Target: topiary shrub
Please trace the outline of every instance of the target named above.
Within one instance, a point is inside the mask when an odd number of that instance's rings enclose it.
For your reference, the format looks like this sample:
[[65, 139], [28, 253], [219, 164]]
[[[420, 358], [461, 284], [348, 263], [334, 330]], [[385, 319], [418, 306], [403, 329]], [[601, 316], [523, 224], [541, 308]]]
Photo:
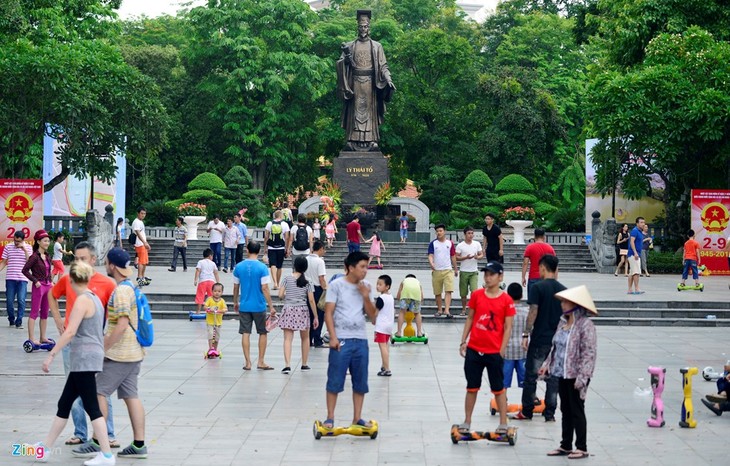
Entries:
[[505, 177], [496, 185], [495, 189], [499, 194], [516, 193], [532, 193], [536, 190], [532, 183], [523, 176], [518, 174], [510, 174]]
[[487, 174], [481, 170], [477, 169], [469, 173], [462, 183], [461, 190], [461, 194], [453, 195], [452, 214], [454, 220], [453, 224], [464, 225], [462, 226], [470, 225], [474, 227], [481, 225], [483, 221], [482, 208], [485, 203], [491, 205], [495, 203], [496, 196], [492, 190], [493, 184], [491, 180]]
[[524, 207], [530, 207], [537, 202], [537, 197], [531, 194], [519, 193], [510, 193], [499, 196], [496, 200], [499, 204], [507, 208], [519, 206]]
[[221, 195], [217, 194], [212, 191], [203, 189], [194, 189], [196, 190], [191, 190], [183, 194], [182, 198], [186, 201], [194, 202], [203, 204], [207, 204], [211, 201], [218, 200], [222, 200], [223, 198]]
[[218, 176], [212, 173], [208, 172], [204, 172], [195, 177], [188, 185], [189, 191], [202, 190], [208, 190], [212, 191], [216, 189], [226, 189], [226, 183]]
[[253, 180], [251, 174], [242, 166], [235, 165], [224, 175], [224, 180], [227, 186], [231, 189], [235, 189], [234, 186], [240, 189], [250, 189], [253, 184]]
[[[557, 207], [542, 201], [535, 202], [532, 207], [535, 211], [538, 217], [546, 219], [555, 213], [559, 210]], [[581, 209], [581, 215], [584, 215], [584, 211]], [[564, 230], [550, 230], [553, 231], [566, 231]]]

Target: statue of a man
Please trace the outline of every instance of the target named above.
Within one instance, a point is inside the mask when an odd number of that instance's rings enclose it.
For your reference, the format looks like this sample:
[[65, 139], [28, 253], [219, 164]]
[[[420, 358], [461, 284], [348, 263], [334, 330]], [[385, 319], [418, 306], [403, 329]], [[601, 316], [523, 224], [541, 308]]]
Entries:
[[386, 108], [385, 102], [389, 102], [395, 87], [391, 78], [382, 45], [369, 37], [371, 10], [357, 10], [358, 26], [358, 38], [351, 42], [342, 44], [342, 56], [337, 62], [338, 88], [338, 96], [343, 101], [342, 126], [346, 131], [347, 142], [344, 150], [355, 151], [377, 151], [380, 138], [379, 128], [382, 123]]

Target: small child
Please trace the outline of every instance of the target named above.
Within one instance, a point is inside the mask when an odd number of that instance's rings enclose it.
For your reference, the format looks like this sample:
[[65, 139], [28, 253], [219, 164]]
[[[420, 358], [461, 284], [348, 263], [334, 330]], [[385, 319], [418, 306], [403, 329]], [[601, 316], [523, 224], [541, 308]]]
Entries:
[[377, 231], [375, 231], [370, 239], [365, 241], [372, 244], [369, 253], [368, 268], [370, 268], [371, 261], [375, 258], [377, 258], [377, 269], [383, 269], [380, 259], [381, 254], [381, 250], [385, 252], [385, 247]]
[[325, 226], [325, 233], [327, 241], [327, 247], [332, 249], [336, 233], [337, 233], [336, 222], [336, 218], [332, 214]]
[[375, 341], [379, 346], [382, 362], [381, 370], [376, 374], [379, 376], [392, 376], [389, 366], [389, 344], [393, 326], [395, 309], [393, 296], [389, 293], [392, 285], [392, 278], [388, 275], [381, 275], [378, 279], [376, 288], [381, 294], [376, 300], [375, 305], [377, 312], [376, 318], [373, 322], [375, 329]]
[[519, 388], [523, 387], [525, 374], [526, 356], [526, 351], [522, 345], [522, 335], [524, 332], [526, 320], [529, 310], [528, 306], [521, 301], [523, 294], [523, 289], [520, 283], [513, 282], [507, 288], [507, 292], [514, 302], [516, 313], [514, 317], [511, 333], [504, 360], [504, 388], [510, 388], [511, 386], [513, 371], [517, 373], [517, 384]]
[[422, 329], [421, 305], [424, 298], [424, 294], [422, 286], [414, 274], [408, 274], [402, 282], [399, 288], [396, 298], [399, 302], [400, 311], [398, 315], [398, 324], [396, 336], [400, 338], [402, 329], [404, 322], [405, 314], [408, 310], [414, 313], [417, 327], [417, 337], [424, 337]]
[[225, 287], [220, 283], [217, 282], [212, 285], [212, 295], [206, 299], [204, 305], [206, 313], [206, 319], [209, 349], [214, 349], [218, 352], [218, 343], [220, 339], [220, 328], [222, 324], [223, 314], [227, 313], [227, 306], [222, 296]]
[[196, 293], [195, 302], [197, 306], [196, 314], [200, 313], [202, 307], [205, 302], [206, 297], [213, 295], [212, 288], [214, 284], [220, 282], [217, 266], [213, 261], [213, 252], [211, 248], [206, 248], [203, 252], [204, 259], [200, 260], [197, 264], [194, 280], [194, 286], [196, 286]]
[[690, 229], [687, 234], [688, 238], [684, 245], [684, 253], [683, 257], [684, 263], [683, 268], [681, 285], [685, 287], [685, 282], [688, 277], [689, 270], [692, 269], [693, 278], [695, 282], [695, 286], [699, 286], [698, 264], [700, 266], [700, 244], [694, 239], [695, 233], [694, 231]]
[[313, 233], [313, 237], [315, 240], [319, 240], [320, 238], [321, 229], [321, 225], [318, 218], [315, 218], [312, 227]]
[[52, 258], [52, 281], [54, 284], [58, 282], [58, 280], [65, 272], [63, 261], [63, 255], [73, 255], [73, 253], [64, 249], [65, 238], [63, 232], [56, 232], [55, 237], [54, 250]]

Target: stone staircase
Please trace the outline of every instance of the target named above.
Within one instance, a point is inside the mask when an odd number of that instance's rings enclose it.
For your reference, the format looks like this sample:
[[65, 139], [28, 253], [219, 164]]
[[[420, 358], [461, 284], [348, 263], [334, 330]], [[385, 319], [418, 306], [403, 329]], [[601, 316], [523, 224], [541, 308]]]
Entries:
[[[606, 326], [717, 327], [730, 327], [730, 303], [696, 301], [690, 302], [654, 301], [642, 302], [596, 301], [600, 317], [591, 318], [597, 325]], [[154, 319], [187, 319], [189, 311], [195, 311], [194, 294], [147, 293]], [[425, 321], [429, 324], [454, 324], [463, 325], [464, 318], [459, 316], [460, 302], [457, 298], [452, 304], [453, 319], [438, 318], [434, 316], [436, 309], [434, 298], [427, 298], [423, 304], [422, 310]], [[0, 295], [0, 314], [6, 316], [5, 294], [3, 291]], [[281, 303], [275, 298], [275, 306], [280, 309]], [[28, 295], [28, 307], [30, 304], [30, 295]], [[62, 301], [61, 309], [65, 308]]]
[[[386, 269], [426, 270], [430, 268], [427, 256], [428, 243], [402, 243], [397, 242], [385, 243], [385, 249], [382, 253], [381, 262]], [[567, 272], [595, 272], [595, 267], [589, 250], [586, 245], [559, 244], [553, 246], [560, 260], [560, 270]], [[151, 249], [149, 253], [150, 265], [169, 267], [172, 257], [172, 239], [150, 239]], [[521, 245], [505, 244], [505, 271], [520, 271], [525, 246]], [[336, 241], [332, 249], [328, 249], [325, 259], [327, 267], [332, 270], [341, 268], [343, 260], [347, 253], [346, 243], [342, 241]], [[203, 250], [210, 246], [206, 240], [189, 241], [187, 251], [188, 267], [192, 268], [202, 257]], [[291, 258], [286, 258], [284, 268], [291, 268]], [[366, 254], [369, 249], [370, 244], [363, 244], [362, 249]], [[480, 265], [486, 264], [486, 260], [481, 260]], [[182, 265], [179, 258], [178, 267]]]

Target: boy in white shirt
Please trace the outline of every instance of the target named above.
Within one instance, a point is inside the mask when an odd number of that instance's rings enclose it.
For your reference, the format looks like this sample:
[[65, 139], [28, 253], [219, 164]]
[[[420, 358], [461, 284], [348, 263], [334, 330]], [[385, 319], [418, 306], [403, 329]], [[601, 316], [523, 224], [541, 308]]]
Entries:
[[196, 293], [195, 302], [197, 306], [196, 313], [200, 313], [202, 307], [207, 297], [213, 296], [213, 285], [220, 282], [218, 271], [216, 264], [212, 261], [213, 253], [212, 249], [206, 248], [203, 253], [204, 258], [197, 263], [194, 281], [194, 286], [196, 286]]
[[479, 283], [478, 260], [483, 257], [482, 245], [478, 241], [473, 241], [474, 233], [474, 229], [469, 226], [463, 229], [464, 237], [464, 241], [460, 242], [456, 247], [456, 261], [460, 262], [459, 285], [462, 307], [461, 316], [466, 316], [466, 310], [469, 293], [474, 291], [479, 288]]
[[376, 300], [375, 305], [377, 312], [376, 318], [373, 322], [375, 329], [375, 341], [379, 346], [382, 362], [381, 370], [376, 374], [379, 376], [392, 376], [389, 366], [389, 346], [394, 320], [394, 298], [390, 293], [390, 289], [392, 285], [392, 278], [388, 275], [381, 275], [378, 279], [376, 288], [381, 294]]

